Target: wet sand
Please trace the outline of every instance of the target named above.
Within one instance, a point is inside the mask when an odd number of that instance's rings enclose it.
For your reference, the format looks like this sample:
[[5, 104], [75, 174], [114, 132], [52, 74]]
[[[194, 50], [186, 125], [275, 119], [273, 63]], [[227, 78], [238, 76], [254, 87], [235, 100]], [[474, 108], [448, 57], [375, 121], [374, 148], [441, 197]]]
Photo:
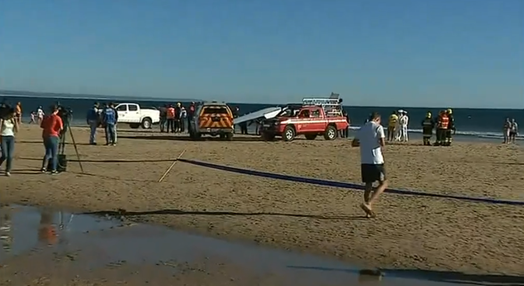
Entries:
[[[261, 248], [248, 245], [235, 244], [215, 239], [191, 235], [161, 227], [138, 224], [115, 218], [80, 215], [73, 215], [67, 212], [18, 206], [5, 206], [0, 208], [0, 285], [187, 285], [291, 285], [295, 281], [299, 285], [345, 285], [347, 281], [358, 281], [358, 271], [343, 263], [331, 262], [309, 256], [300, 255]], [[325, 271], [296, 269], [290, 267], [303, 267], [308, 265], [321, 266], [340, 270], [338, 275], [333, 276]], [[42, 235], [43, 223], [55, 226], [57, 237]], [[58, 226], [61, 221], [64, 226], [61, 230]], [[301, 277], [295, 278], [297, 272], [301, 272]], [[366, 278], [373, 279], [373, 275]]]
[[[453, 272], [402, 270], [375, 270], [357, 269], [353, 265], [332, 259], [257, 246], [251, 243], [234, 243], [213, 238], [189, 234], [164, 227], [133, 223], [116, 216], [100, 216], [70, 213], [66, 211], [16, 205], [0, 206], [0, 285], [96, 285], [101, 286], [124, 285], [236, 285], [283, 286], [290, 285], [313, 286], [371, 285], [368, 283], [381, 281], [380, 285], [404, 285], [451, 286], [450, 282], [460, 280], [462, 284], [491, 283], [509, 283], [503, 285], [524, 285], [524, 278], [512, 276], [469, 275]], [[57, 236], [50, 235], [44, 230], [50, 226], [55, 227]]]
[[[38, 128], [25, 126], [18, 136], [12, 177], [0, 177], [1, 185], [0, 196], [4, 202], [63, 207], [89, 211], [122, 209], [139, 212], [162, 210], [170, 214], [143, 214], [129, 219], [160, 224], [234, 240], [238, 239], [335, 257], [361, 266], [406, 269], [450, 270], [477, 273], [524, 274], [521, 258], [524, 254], [523, 207], [469, 202], [457, 200], [389, 194], [385, 194], [376, 207], [379, 217], [374, 220], [363, 219], [359, 205], [362, 195], [360, 191], [267, 179], [206, 168], [178, 162], [161, 184], [158, 180], [176, 157], [185, 149], [184, 158], [259, 170], [348, 182], [358, 182], [360, 178], [359, 149], [351, 148], [348, 140], [325, 141], [259, 142], [250, 137], [238, 137], [234, 142], [171, 140], [175, 136], [131, 130], [120, 132], [118, 147], [87, 146], [87, 130], [76, 128], [74, 133], [86, 174], [80, 174], [78, 163], [69, 161], [68, 172], [53, 176], [38, 173], [43, 151]], [[517, 200], [524, 200], [522, 185], [524, 181], [524, 150], [519, 146], [479, 143], [458, 143], [451, 147], [426, 147], [415, 144], [386, 146], [385, 152], [391, 188], [412, 189], [435, 193]], [[67, 145], [68, 159], [75, 159], [73, 146]], [[135, 162], [102, 162], [106, 160], [126, 160]]]

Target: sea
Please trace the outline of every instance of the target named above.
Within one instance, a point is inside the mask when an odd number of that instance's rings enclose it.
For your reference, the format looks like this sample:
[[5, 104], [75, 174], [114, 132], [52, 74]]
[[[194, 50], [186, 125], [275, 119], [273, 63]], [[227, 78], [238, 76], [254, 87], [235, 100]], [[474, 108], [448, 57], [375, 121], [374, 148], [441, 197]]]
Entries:
[[[24, 123], [30, 121], [30, 112], [36, 110], [40, 105], [47, 111], [47, 107], [58, 102], [63, 106], [69, 108], [73, 111], [73, 119], [71, 125], [85, 125], [85, 117], [87, 110], [93, 106], [94, 102], [129, 102], [138, 103], [144, 107], [159, 107], [165, 104], [180, 102], [187, 106], [192, 101], [188, 99], [180, 100], [154, 99], [133, 97], [133, 98], [101, 96], [80, 97], [71, 95], [63, 95], [43, 93], [41, 94], [32, 92], [29, 96], [24, 93], [18, 94], [12, 91], [6, 92], [0, 91], [0, 100], [13, 106], [18, 102], [22, 103]], [[464, 140], [501, 141], [503, 124], [506, 118], [514, 118], [523, 127], [519, 128], [524, 131], [524, 109], [502, 109], [452, 108], [457, 128], [457, 138]], [[349, 113], [351, 121], [351, 129], [358, 129], [366, 120], [372, 112], [378, 112], [385, 117], [389, 116], [393, 111], [401, 109], [407, 111], [410, 119], [408, 130], [412, 135], [421, 134], [421, 123], [428, 111], [435, 115], [441, 110], [449, 107], [436, 108], [396, 106], [392, 107], [368, 106], [356, 106], [346, 105], [342, 108]], [[282, 106], [282, 104], [265, 104], [235, 103], [227, 103], [239, 107], [240, 115], [245, 114], [269, 107]], [[517, 139], [520, 143], [524, 142], [524, 136], [520, 133]]]

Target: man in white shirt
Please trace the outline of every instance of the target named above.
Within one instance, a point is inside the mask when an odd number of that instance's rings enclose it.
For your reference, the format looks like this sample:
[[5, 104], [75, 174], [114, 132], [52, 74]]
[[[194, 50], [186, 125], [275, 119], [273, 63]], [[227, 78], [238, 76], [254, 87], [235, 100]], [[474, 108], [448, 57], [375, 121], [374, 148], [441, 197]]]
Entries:
[[408, 128], [409, 118], [406, 111], [403, 111], [403, 113], [399, 120], [400, 124], [400, 141], [404, 142], [408, 142]]
[[42, 107], [43, 106], [39, 106], [37, 110], [37, 114], [38, 122], [39, 125], [42, 121], [45, 115], [43, 110]]
[[[385, 146], [385, 135], [384, 130], [381, 124], [381, 118], [379, 114], [375, 112], [370, 116], [370, 120], [360, 128], [352, 142], [352, 146], [356, 147], [360, 146], [361, 160], [361, 172], [362, 180], [365, 184], [364, 201], [361, 207], [366, 213], [366, 217], [375, 217], [376, 215], [372, 209], [372, 205], [385, 190], [387, 187], [386, 171], [384, 165], [384, 159], [382, 153], [381, 148]], [[378, 181], [379, 183], [378, 187], [373, 191], [373, 183]]]

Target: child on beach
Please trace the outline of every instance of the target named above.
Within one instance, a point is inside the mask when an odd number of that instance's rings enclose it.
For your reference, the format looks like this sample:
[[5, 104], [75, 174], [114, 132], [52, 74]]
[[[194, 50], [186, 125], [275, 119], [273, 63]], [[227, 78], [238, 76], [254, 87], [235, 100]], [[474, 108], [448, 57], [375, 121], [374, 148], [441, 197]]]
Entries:
[[36, 120], [36, 113], [35, 111], [31, 111], [30, 116], [31, 119], [30, 120], [29, 124], [37, 123]]

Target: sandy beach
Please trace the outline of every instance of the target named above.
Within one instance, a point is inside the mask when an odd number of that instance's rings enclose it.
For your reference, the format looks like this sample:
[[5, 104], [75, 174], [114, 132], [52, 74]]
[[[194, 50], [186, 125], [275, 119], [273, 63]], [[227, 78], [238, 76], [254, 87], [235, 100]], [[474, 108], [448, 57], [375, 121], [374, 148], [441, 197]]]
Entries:
[[[237, 137], [233, 142], [209, 141], [189, 142], [185, 137], [138, 130], [120, 130], [117, 147], [102, 146], [104, 139], [100, 129], [97, 146], [88, 146], [88, 131], [84, 128], [73, 128], [85, 174], [81, 173], [78, 162], [69, 161], [67, 172], [54, 176], [39, 173], [43, 151], [39, 127], [24, 125], [17, 137], [16, 156], [11, 177], [0, 177], [2, 203], [15, 203], [57, 207], [80, 211], [95, 211], [124, 209], [129, 212], [142, 212], [158, 210], [173, 210], [171, 214], [134, 216], [129, 219], [163, 225], [233, 240], [245, 240], [277, 247], [336, 257], [362, 266], [402, 269], [452, 270], [473, 273], [500, 273], [524, 275], [524, 266], [520, 260], [524, 255], [523, 207], [470, 202], [452, 199], [390, 194], [384, 194], [376, 208], [379, 217], [372, 220], [364, 219], [358, 206], [362, 199], [362, 191], [255, 177], [178, 162], [162, 182], [157, 181], [184, 149], [183, 158], [263, 171], [356, 183], [360, 181], [359, 150], [350, 146], [350, 140], [316, 141], [297, 140], [293, 142], [262, 142], [250, 137]], [[390, 187], [434, 193], [524, 201], [524, 149], [520, 146], [483, 143], [457, 143], [451, 147], [426, 147], [417, 142], [406, 144], [389, 145], [384, 149]], [[73, 144], [68, 144], [65, 151], [69, 159], [76, 160]]]

